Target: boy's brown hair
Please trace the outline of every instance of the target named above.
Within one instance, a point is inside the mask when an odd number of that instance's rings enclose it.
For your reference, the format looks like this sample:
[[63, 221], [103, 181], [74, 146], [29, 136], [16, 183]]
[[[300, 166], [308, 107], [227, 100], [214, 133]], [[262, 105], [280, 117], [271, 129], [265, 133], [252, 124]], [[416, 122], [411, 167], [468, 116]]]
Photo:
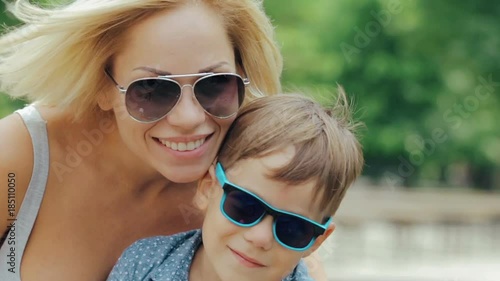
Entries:
[[271, 172], [271, 179], [296, 185], [312, 180], [316, 181], [314, 200], [319, 203], [320, 209], [325, 216], [330, 216], [334, 215], [348, 188], [360, 174], [364, 163], [361, 146], [357, 139], [354, 131], [358, 125], [351, 120], [351, 109], [343, 90], [340, 86], [335, 104], [328, 110], [312, 99], [300, 94], [284, 94], [259, 98], [250, 103], [242, 108], [236, 120], [229, 130], [219, 153], [218, 161], [222, 164], [225, 169], [229, 169], [239, 160], [262, 157], [271, 152], [285, 147], [294, 144], [296, 153], [288, 164]]

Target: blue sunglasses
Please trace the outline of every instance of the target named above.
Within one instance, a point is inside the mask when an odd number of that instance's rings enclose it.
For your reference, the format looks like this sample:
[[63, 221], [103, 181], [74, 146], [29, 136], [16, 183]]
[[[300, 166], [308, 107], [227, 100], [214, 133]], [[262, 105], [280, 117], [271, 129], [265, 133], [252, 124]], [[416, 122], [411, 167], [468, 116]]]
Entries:
[[276, 240], [285, 248], [296, 251], [305, 251], [311, 247], [318, 236], [323, 235], [333, 218], [332, 217], [326, 218], [324, 224], [318, 223], [306, 217], [296, 214], [275, 208], [253, 193], [228, 181], [227, 177], [221, 164], [217, 162], [216, 169], [216, 175], [218, 180], [224, 191], [220, 206], [221, 212], [228, 220], [237, 225], [243, 227], [251, 227], [259, 223], [267, 214], [273, 216], [273, 233]]

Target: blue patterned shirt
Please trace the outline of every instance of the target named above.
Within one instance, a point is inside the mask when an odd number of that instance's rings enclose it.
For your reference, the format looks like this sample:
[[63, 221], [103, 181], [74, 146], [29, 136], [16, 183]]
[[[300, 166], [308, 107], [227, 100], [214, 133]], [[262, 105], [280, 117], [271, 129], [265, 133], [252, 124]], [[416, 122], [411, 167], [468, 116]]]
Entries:
[[[202, 241], [201, 230], [194, 230], [170, 236], [160, 236], [142, 239], [137, 241], [125, 250], [114, 267], [107, 280], [110, 281], [136, 281], [140, 280], [169, 281], [188, 281], [190, 266], [193, 260], [194, 256]], [[292, 273], [282, 281], [310, 281], [314, 280], [308, 274], [307, 269], [302, 259]]]

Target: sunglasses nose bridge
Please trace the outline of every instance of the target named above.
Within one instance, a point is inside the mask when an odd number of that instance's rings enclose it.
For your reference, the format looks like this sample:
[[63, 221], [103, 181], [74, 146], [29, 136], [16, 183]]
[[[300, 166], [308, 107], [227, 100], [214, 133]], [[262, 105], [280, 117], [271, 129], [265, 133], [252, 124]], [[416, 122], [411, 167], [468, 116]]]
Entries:
[[192, 95], [191, 96], [192, 100], [197, 102], [197, 100], [194, 92], [194, 88], [195, 84], [182, 84], [184, 85], [180, 85], [181, 96], [183, 94], [184, 90], [184, 88], [189, 87], [191, 88]]
[[192, 84], [182, 84], [184, 85], [180, 86], [181, 90], [181, 93], [185, 87], [191, 87], [193, 91], [194, 87], [194, 85]]

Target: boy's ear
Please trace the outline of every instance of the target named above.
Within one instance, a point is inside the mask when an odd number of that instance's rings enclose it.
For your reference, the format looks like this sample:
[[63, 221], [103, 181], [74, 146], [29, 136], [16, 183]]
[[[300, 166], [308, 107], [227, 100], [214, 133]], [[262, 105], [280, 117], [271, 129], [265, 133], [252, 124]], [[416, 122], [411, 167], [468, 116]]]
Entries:
[[207, 208], [209, 201], [214, 195], [213, 187], [216, 182], [215, 173], [215, 168], [213, 163], [208, 170], [202, 178], [198, 181], [198, 185], [196, 193], [194, 200], [194, 203], [199, 209], [204, 210]]
[[333, 221], [332, 221], [326, 230], [325, 233], [317, 237], [314, 243], [311, 248], [308, 249], [305, 253], [303, 257], [306, 257], [310, 255], [319, 248], [324, 241], [333, 233], [336, 227]]

